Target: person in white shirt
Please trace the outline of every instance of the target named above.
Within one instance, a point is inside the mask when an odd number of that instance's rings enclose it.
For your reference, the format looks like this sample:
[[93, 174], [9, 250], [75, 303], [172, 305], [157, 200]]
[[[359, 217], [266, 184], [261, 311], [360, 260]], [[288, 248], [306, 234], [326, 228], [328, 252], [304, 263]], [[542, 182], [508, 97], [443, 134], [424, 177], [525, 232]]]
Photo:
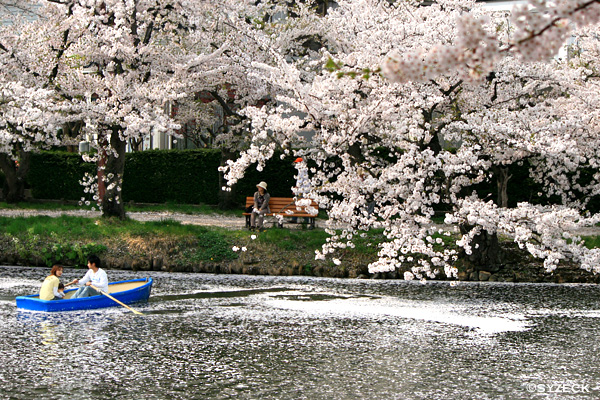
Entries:
[[307, 165], [303, 158], [299, 157], [294, 161], [294, 165], [297, 170], [296, 181], [296, 186], [292, 190], [295, 195], [299, 199], [305, 198], [311, 190], [310, 177], [309, 179], [308, 169]]
[[[304, 159], [299, 157], [294, 161], [294, 165], [297, 170], [296, 181], [296, 186], [292, 188], [292, 192], [295, 194], [294, 200], [297, 206], [298, 205], [298, 201], [307, 197], [311, 190], [310, 180], [308, 172], [308, 168], [306, 163]], [[292, 223], [297, 223], [298, 220], [296, 216], [292, 218]], [[308, 218], [304, 218], [304, 223], [309, 223]]]
[[92, 285], [104, 292], [108, 293], [108, 280], [106, 272], [100, 268], [100, 260], [98, 256], [94, 255], [90, 255], [88, 258], [88, 270], [84, 277], [80, 280], [76, 279], [69, 283], [74, 284], [80, 283], [85, 285], [79, 288], [70, 299], [99, 295], [102, 294], [90, 286]]

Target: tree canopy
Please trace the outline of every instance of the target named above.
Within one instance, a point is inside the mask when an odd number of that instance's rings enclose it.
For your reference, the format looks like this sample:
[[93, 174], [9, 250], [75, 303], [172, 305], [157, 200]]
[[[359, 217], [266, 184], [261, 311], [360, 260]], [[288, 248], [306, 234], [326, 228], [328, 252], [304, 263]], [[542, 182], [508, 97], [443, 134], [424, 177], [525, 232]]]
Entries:
[[[105, 215], [124, 216], [120, 195], [125, 146], [158, 131], [177, 135], [177, 128], [189, 121], [208, 121], [205, 99], [219, 104], [228, 120], [215, 135], [215, 141], [231, 151], [241, 151], [240, 158], [226, 160], [221, 169], [231, 187], [254, 162], [259, 168], [278, 151], [307, 160], [311, 190], [307, 196], [326, 208], [331, 239], [316, 257], [330, 256], [339, 264], [339, 250], [353, 245], [357, 236], [373, 229], [383, 229], [385, 239], [379, 245], [379, 259], [368, 267], [376, 273], [411, 267], [405, 278], [455, 274], [460, 251], [467, 255], [485, 254], [486, 238], [505, 234], [553, 270], [561, 260], [573, 260], [589, 271], [599, 272], [600, 251], [587, 249], [576, 229], [597, 223], [600, 217], [589, 212], [588, 200], [599, 193], [598, 71], [598, 1], [535, 1], [526, 6], [517, 6], [510, 15], [486, 11], [475, 0], [439, 0], [425, 7], [420, 1], [338, 0], [333, 8], [322, 2], [139, 0], [50, 0], [37, 10], [38, 20], [3, 30], [0, 35], [3, 91], [2, 152], [8, 153], [15, 143], [48, 144], [67, 140], [60, 132], [95, 136], [104, 193], [99, 193]], [[508, 209], [504, 190], [510, 181], [509, 166], [518, 163], [530, 164], [529, 177], [541, 185], [539, 196], [560, 200], [542, 205], [525, 202]], [[475, 184], [496, 180], [501, 194], [497, 203], [473, 189]], [[552, 58], [563, 45], [573, 26], [578, 28], [567, 58]], [[446, 214], [446, 225], [433, 223], [437, 210]], [[179, 105], [180, 115], [173, 115], [167, 105]], [[484, 257], [480, 262], [496, 262]]]

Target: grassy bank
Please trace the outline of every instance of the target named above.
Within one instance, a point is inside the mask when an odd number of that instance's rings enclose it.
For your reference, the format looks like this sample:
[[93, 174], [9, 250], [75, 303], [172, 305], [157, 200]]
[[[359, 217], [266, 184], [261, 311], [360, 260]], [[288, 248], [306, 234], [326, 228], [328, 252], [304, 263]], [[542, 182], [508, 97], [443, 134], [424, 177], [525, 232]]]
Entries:
[[[67, 266], [84, 267], [87, 255], [93, 253], [99, 254], [106, 268], [141, 270], [278, 275], [303, 275], [337, 277], [366, 277], [401, 278], [409, 266], [405, 266], [402, 270], [383, 274], [369, 274], [367, 265], [377, 259], [377, 245], [383, 238], [380, 230], [359, 238], [354, 249], [338, 250], [334, 257], [342, 261], [338, 266], [330, 260], [320, 261], [314, 259], [315, 252], [326, 242], [328, 235], [322, 230], [295, 230], [272, 228], [260, 233], [238, 230], [182, 224], [171, 220], [149, 222], [68, 216], [56, 217], [36, 216], [32, 217], [0, 217], [0, 264], [48, 267], [56, 263]], [[600, 276], [591, 275], [573, 265], [563, 264], [552, 274], [545, 273], [540, 262], [518, 248], [509, 240], [503, 243], [507, 251], [506, 264], [492, 268], [472, 266], [462, 260], [457, 263], [460, 280], [488, 280], [514, 282], [600, 282]], [[200, 213], [185, 206], [180, 207], [158, 206], [137, 206], [136, 210]], [[72, 206], [49, 204], [39, 204], [38, 209], [67, 210]], [[590, 237], [585, 240], [590, 247], [600, 247], [599, 237]]]
[[122, 221], [111, 219], [64, 216], [54, 218], [46, 216], [29, 217], [0, 217], [0, 262], [6, 264], [20, 264], [46, 267], [57, 263], [69, 266], [84, 266], [86, 257], [90, 252], [99, 254], [107, 268], [193, 272], [247, 273], [283, 275], [309, 275], [353, 277], [366, 272], [366, 265], [375, 257], [376, 249], [366, 243], [345, 253], [346, 265], [337, 266], [329, 261], [314, 261], [314, 252], [324, 244], [328, 235], [323, 230], [307, 230], [269, 229], [261, 233], [181, 224], [175, 221], [140, 222], [132, 220]]

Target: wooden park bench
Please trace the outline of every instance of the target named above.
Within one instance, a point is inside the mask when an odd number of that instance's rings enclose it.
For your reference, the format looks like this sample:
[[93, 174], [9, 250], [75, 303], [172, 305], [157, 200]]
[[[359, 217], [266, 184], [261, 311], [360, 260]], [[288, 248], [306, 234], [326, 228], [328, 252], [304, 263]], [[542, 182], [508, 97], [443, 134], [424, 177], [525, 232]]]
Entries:
[[[318, 206], [315, 201], [311, 201], [311, 207], [317, 210], [316, 214], [309, 214], [305, 209], [305, 207], [296, 206], [294, 198], [270, 197], [269, 204], [270, 213], [265, 214], [265, 216], [276, 216], [280, 215], [285, 218], [304, 218], [308, 219], [309, 229], [315, 229], [315, 218], [318, 214]], [[250, 229], [251, 217], [251, 212], [244, 212], [243, 215], [246, 216], [246, 227]], [[245, 209], [253, 206], [254, 202], [254, 197], [247, 197]], [[278, 218], [277, 224], [279, 228], [283, 227], [283, 225]]]

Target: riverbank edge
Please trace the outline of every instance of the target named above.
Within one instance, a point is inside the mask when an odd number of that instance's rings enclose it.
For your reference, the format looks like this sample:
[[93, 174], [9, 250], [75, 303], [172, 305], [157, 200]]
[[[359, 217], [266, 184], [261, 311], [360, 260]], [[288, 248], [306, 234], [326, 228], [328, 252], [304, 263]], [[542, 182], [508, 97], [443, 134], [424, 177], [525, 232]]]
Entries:
[[[404, 279], [404, 273], [410, 270], [410, 266], [391, 272], [373, 274], [368, 271], [368, 264], [374, 261], [373, 255], [363, 254], [346, 249], [336, 256], [342, 261], [339, 265], [330, 260], [315, 260], [313, 251], [288, 251], [269, 244], [240, 246], [236, 253], [236, 258], [213, 261], [188, 261], [185, 256], [197, 245], [192, 242], [179, 242], [175, 245], [173, 238], [154, 238], [150, 241], [144, 242], [136, 241], [129, 243], [114, 241], [105, 242], [106, 250], [101, 253], [103, 268], [111, 270], [153, 271], [195, 273], [259, 275], [284, 276], [306, 276], [353, 279]], [[541, 262], [511, 243], [503, 243], [504, 264], [483, 267], [472, 264], [466, 259], [459, 259], [456, 265], [459, 271], [458, 277], [450, 280], [487, 282], [552, 283], [600, 283], [600, 276], [585, 271], [573, 264], [563, 263], [552, 273], [545, 272]], [[49, 268], [43, 259], [33, 256], [24, 257], [16, 252], [8, 251], [6, 246], [0, 246], [0, 265], [14, 265]], [[442, 271], [434, 278], [426, 278], [430, 280], [449, 280]], [[60, 263], [66, 267], [85, 268], [65, 261]]]

